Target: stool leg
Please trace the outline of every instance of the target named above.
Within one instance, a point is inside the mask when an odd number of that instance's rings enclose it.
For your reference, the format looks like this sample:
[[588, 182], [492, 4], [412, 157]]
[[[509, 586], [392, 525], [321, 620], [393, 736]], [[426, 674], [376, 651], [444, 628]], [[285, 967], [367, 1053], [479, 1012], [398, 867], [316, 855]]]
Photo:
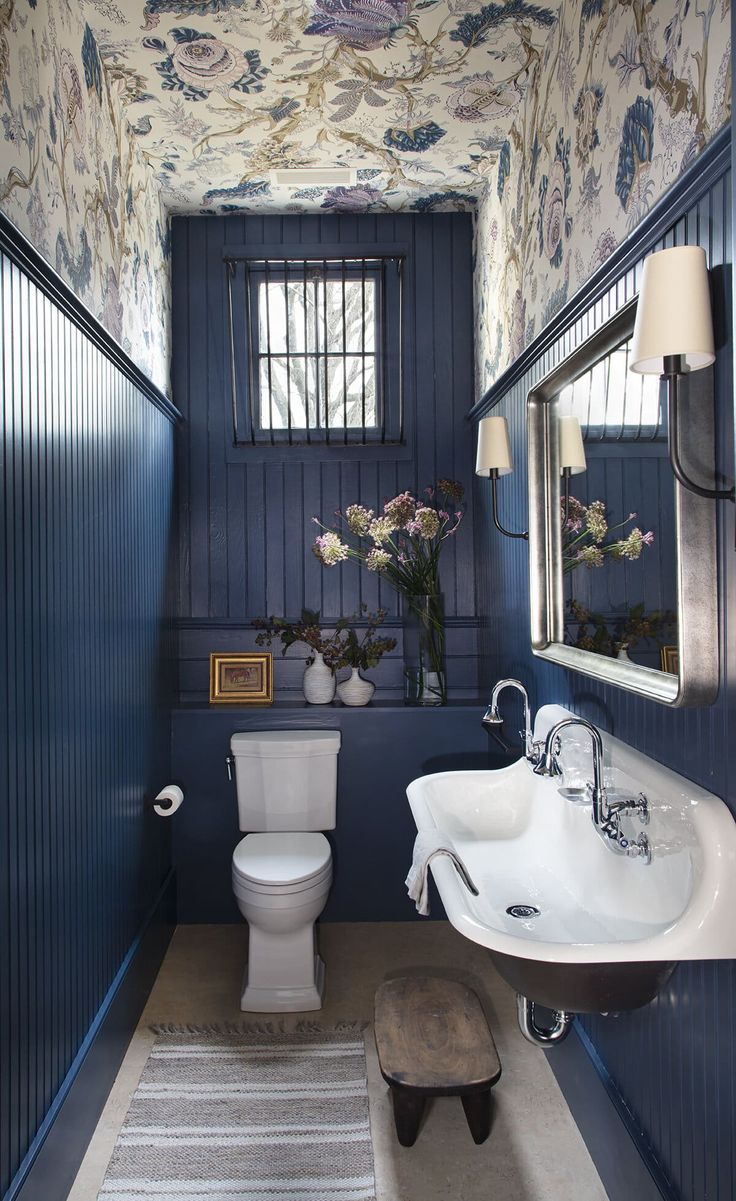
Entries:
[[394, 1117], [398, 1140], [401, 1145], [407, 1147], [413, 1145], [416, 1139], [424, 1110], [426, 1098], [401, 1087], [391, 1086], [390, 1090], [392, 1097]]
[[476, 1144], [481, 1144], [486, 1140], [490, 1132], [491, 1116], [491, 1093], [489, 1088], [487, 1091], [462, 1095], [461, 1099], [467, 1122], [472, 1136]]

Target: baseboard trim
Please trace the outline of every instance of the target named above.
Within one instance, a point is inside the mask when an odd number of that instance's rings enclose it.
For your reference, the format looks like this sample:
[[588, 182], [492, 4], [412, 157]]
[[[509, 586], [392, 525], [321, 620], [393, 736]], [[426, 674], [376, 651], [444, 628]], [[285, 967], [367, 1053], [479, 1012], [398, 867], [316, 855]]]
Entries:
[[131, 945], [60, 1088], [3, 1201], [65, 1201], [105, 1103], [162, 961], [175, 925], [175, 875], [172, 869], [168, 874], [138, 934]]
[[636, 1127], [620, 1093], [586, 1033], [577, 1021], [570, 1035], [564, 1043], [549, 1052], [549, 1062], [571, 1112], [586, 1144], [610, 1201], [679, 1201], [644, 1136]]

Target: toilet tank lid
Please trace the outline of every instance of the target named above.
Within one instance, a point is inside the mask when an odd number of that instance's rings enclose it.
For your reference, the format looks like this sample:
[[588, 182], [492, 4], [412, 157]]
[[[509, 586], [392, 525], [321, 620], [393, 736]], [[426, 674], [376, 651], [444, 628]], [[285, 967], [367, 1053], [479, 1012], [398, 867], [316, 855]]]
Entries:
[[339, 730], [268, 730], [264, 731], [241, 732], [233, 734], [230, 741], [232, 756], [237, 757], [281, 758], [292, 757], [307, 757], [323, 755], [335, 755], [339, 752], [341, 743], [341, 734]]

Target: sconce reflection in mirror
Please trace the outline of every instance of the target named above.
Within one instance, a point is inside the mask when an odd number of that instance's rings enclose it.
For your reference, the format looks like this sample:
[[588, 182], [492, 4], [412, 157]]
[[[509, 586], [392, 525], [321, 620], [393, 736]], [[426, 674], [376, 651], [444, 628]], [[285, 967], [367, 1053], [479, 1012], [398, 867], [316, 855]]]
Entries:
[[[497, 485], [499, 477], [513, 472], [513, 462], [507, 420], [501, 416], [489, 416], [479, 422], [476, 467], [476, 475], [490, 479], [492, 488], [492, 514], [495, 527], [504, 536], [517, 539], [528, 539], [528, 531], [514, 532], [508, 530], [501, 524], [498, 513]], [[559, 451], [560, 471], [564, 484], [563, 525], [569, 520], [570, 480], [572, 476], [585, 471], [587, 466], [580, 423], [577, 417], [569, 415], [559, 417]]]
[[681, 462], [678, 427], [678, 394], [682, 376], [710, 366], [715, 359], [708, 273], [705, 251], [698, 246], [681, 246], [658, 251], [645, 259], [637, 308], [630, 367], [636, 373], [658, 375], [667, 386], [668, 409], [668, 449], [672, 470], [681, 485], [695, 494], [708, 499], [736, 501], [736, 488], [716, 488], [699, 485], [690, 478]]

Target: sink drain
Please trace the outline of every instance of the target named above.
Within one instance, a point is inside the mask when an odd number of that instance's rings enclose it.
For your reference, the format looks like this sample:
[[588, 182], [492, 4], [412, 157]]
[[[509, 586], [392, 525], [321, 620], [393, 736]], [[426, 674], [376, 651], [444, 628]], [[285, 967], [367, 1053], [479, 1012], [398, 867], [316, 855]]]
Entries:
[[540, 915], [540, 910], [535, 906], [528, 904], [516, 904], [510, 906], [506, 909], [506, 913], [515, 918], [530, 918]]

